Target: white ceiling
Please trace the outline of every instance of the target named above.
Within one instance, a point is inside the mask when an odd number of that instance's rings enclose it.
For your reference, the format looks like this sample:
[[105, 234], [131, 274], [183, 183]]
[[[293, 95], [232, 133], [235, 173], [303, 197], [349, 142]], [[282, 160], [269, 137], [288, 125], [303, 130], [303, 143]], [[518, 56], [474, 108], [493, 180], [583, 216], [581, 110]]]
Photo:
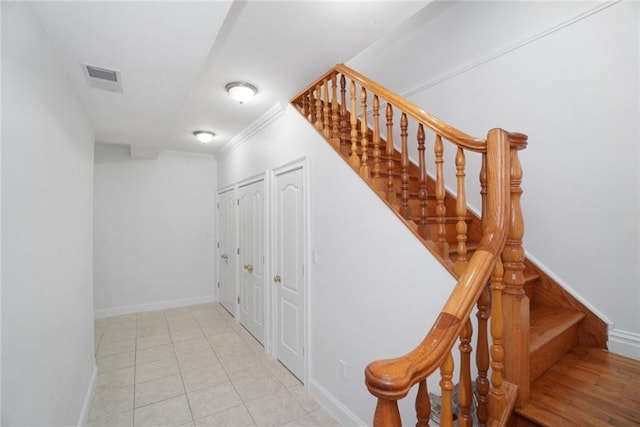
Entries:
[[[397, 33], [400, 24], [426, 5], [429, 1], [270, 1], [90, 2], [34, 2], [34, 8], [60, 60], [60, 65], [86, 109], [95, 130], [96, 142], [129, 145], [142, 151], [173, 150], [213, 154], [277, 103], [284, 103], [336, 63], [345, 62], [393, 30]], [[120, 71], [122, 76], [123, 93], [108, 92], [89, 87], [81, 67], [83, 63]], [[226, 94], [224, 87], [228, 81], [247, 80], [259, 88], [258, 96], [248, 103], [238, 104]], [[196, 141], [190, 133], [200, 129], [213, 131], [218, 135], [212, 144], [204, 145]]]

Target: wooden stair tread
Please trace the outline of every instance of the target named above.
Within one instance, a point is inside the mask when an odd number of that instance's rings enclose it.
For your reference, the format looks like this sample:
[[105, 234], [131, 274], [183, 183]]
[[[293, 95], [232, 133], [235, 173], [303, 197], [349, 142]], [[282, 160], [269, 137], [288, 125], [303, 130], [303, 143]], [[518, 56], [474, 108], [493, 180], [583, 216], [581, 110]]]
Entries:
[[544, 426], [584, 425], [640, 425], [640, 393], [637, 388], [640, 383], [640, 362], [596, 348], [575, 347], [550, 369], [536, 380], [532, 385], [529, 403], [515, 410], [519, 415]]
[[542, 305], [531, 305], [530, 310], [530, 343], [529, 350], [531, 354], [574, 325], [584, 318], [584, 313], [572, 311], [561, 308]]

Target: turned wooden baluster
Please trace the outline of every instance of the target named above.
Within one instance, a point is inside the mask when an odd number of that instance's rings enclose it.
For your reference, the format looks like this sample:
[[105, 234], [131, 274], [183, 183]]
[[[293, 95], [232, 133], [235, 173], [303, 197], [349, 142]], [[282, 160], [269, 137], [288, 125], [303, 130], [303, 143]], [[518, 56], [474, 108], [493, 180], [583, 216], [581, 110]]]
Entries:
[[341, 75], [340, 80], [340, 92], [341, 96], [340, 109], [340, 135], [341, 143], [345, 143], [348, 144], [349, 134], [349, 130], [348, 115], [346, 107], [346, 79], [344, 75]]
[[349, 162], [352, 167], [359, 170], [360, 166], [360, 158], [357, 151], [358, 137], [357, 125], [356, 106], [356, 84], [352, 81], [350, 86], [351, 114], [350, 118], [351, 130], [351, 149]]
[[[506, 379], [518, 386], [517, 405], [521, 405], [529, 400], [529, 301], [524, 291], [524, 251], [522, 245], [522, 240], [524, 232], [524, 223], [520, 203], [521, 193], [522, 169], [518, 158], [517, 149], [512, 148], [510, 157], [511, 175], [511, 214], [510, 225], [502, 257], [504, 268], [504, 278], [503, 307], [505, 314], [505, 318], [509, 323], [509, 328], [505, 328], [504, 343], [506, 353], [504, 370]], [[502, 132], [503, 138], [507, 138], [505, 131], [493, 130]]]
[[443, 163], [444, 162], [443, 157], [444, 149], [441, 136], [437, 134], [434, 146], [436, 170], [436, 221], [438, 225], [437, 243], [445, 260], [449, 258], [449, 250], [448, 243], [446, 239], [446, 229], [445, 225], [446, 219], [446, 207], [444, 202], [445, 198], [445, 189]]
[[490, 391], [491, 398], [489, 401], [489, 413], [495, 416], [501, 413], [504, 405], [505, 395], [502, 387], [503, 383], [504, 359], [505, 352], [503, 346], [504, 329], [503, 316], [503, 292], [504, 288], [503, 277], [504, 273], [502, 261], [498, 258], [491, 277], [491, 283], [490, 285], [492, 297], [491, 332], [492, 337], [491, 354], [491, 381], [492, 387]]
[[368, 141], [367, 136], [368, 132], [367, 117], [366, 110], [367, 112], [367, 93], [365, 88], [361, 88], [361, 141], [362, 157], [360, 171], [360, 175], [367, 180], [370, 176], [368, 161]]
[[415, 407], [416, 411], [417, 419], [416, 427], [428, 427], [429, 425], [431, 413], [431, 404], [430, 399], [428, 394], [428, 390], [426, 380], [419, 381], [419, 386], [418, 391], [416, 397]]
[[340, 126], [339, 109], [340, 107], [337, 96], [337, 75], [333, 74], [331, 78], [332, 86], [332, 100], [331, 102], [332, 118], [331, 122], [332, 126], [331, 135], [331, 142], [334, 147], [339, 148], [340, 146]]
[[409, 166], [408, 145], [407, 141], [408, 133], [408, 123], [406, 113], [402, 113], [400, 124], [401, 132], [401, 184], [401, 203], [399, 212], [405, 219], [410, 220], [411, 218], [411, 214], [410, 207], [408, 202], [409, 198]]
[[308, 106], [308, 119], [311, 124], [315, 125], [316, 119], [315, 110], [315, 106], [314, 89], [310, 89], [308, 95], [309, 100], [308, 101], [309, 105]]
[[304, 93], [302, 96], [302, 107], [301, 111], [304, 117], [306, 117], [308, 120], [309, 112], [309, 108], [308, 93]]
[[378, 190], [382, 190], [382, 186], [380, 172], [380, 158], [381, 154], [380, 145], [379, 111], [379, 100], [377, 95], [374, 95], [373, 102], [373, 124], [374, 128], [373, 133], [373, 179], [374, 187]]
[[375, 427], [402, 427], [401, 420], [396, 400], [389, 400], [378, 398], [374, 416], [373, 425]]
[[476, 364], [478, 372], [478, 376], [476, 380], [477, 400], [477, 408], [476, 413], [479, 426], [486, 427], [488, 420], [488, 399], [490, 384], [488, 379], [489, 361], [488, 335], [487, 328], [488, 321], [490, 317], [490, 293], [489, 286], [485, 286], [481, 294], [477, 304], [477, 311], [478, 327], [476, 357]]
[[[491, 314], [491, 298], [490, 287], [486, 286], [483, 290], [477, 303], [478, 332], [476, 358], [476, 364], [478, 371], [478, 376], [476, 380], [477, 398], [477, 408], [476, 412], [478, 423], [480, 427], [486, 427], [489, 419], [489, 408], [488, 408], [490, 384], [488, 378], [489, 362], [489, 354], [487, 324]], [[479, 178], [481, 187], [482, 213], [482, 231], [486, 230], [487, 218], [487, 156], [485, 151], [482, 156], [481, 168]]]
[[315, 126], [318, 130], [322, 131], [323, 126], [323, 122], [322, 120], [323, 116], [320, 83], [318, 82], [316, 86], [315, 101], [315, 115], [316, 117]]
[[420, 217], [418, 221], [418, 231], [421, 236], [426, 239], [430, 239], [430, 228], [427, 219], [428, 214], [427, 205], [427, 200], [428, 196], [427, 189], [427, 176], [426, 169], [425, 146], [425, 134], [423, 125], [419, 124], [417, 135], [418, 145], [419, 177], [419, 191], [420, 213]]
[[465, 166], [466, 162], [464, 152], [459, 146], [458, 148], [455, 160], [456, 167], [457, 187], [456, 209], [457, 221], [456, 227], [457, 241], [457, 257], [454, 266], [454, 270], [459, 276], [463, 273], [468, 262], [467, 257], [467, 251], [466, 242], [467, 238], [466, 207], [465, 178]]
[[467, 319], [465, 326], [461, 331], [459, 348], [460, 354], [460, 374], [458, 394], [458, 405], [460, 410], [458, 416], [458, 425], [462, 427], [473, 427], [473, 418], [471, 414], [471, 407], [473, 396], [471, 373], [471, 355], [472, 349], [471, 342], [473, 330], [470, 319]]
[[487, 165], [487, 154], [483, 152], [480, 174], [481, 195], [482, 211], [482, 216], [481, 220], [483, 233], [486, 228], [487, 218]]
[[328, 139], [331, 135], [330, 124], [330, 116], [329, 93], [329, 88], [328, 79], [323, 82], [323, 115], [324, 119], [323, 126], [323, 136]]
[[452, 391], [454, 387], [452, 379], [454, 367], [454, 361], [451, 353], [450, 352], [440, 368], [441, 378], [440, 383], [441, 391], [442, 389], [441, 403], [440, 426], [443, 427], [453, 427], [453, 421]]
[[386, 197], [388, 202], [392, 204], [396, 204], [397, 200], [396, 192], [394, 186], [394, 179], [393, 175], [395, 162], [393, 160], [394, 149], [393, 140], [393, 109], [390, 103], [387, 103], [386, 112], [386, 135], [387, 139], [386, 150], [386, 155], [388, 156], [387, 165], [388, 178], [387, 183]]

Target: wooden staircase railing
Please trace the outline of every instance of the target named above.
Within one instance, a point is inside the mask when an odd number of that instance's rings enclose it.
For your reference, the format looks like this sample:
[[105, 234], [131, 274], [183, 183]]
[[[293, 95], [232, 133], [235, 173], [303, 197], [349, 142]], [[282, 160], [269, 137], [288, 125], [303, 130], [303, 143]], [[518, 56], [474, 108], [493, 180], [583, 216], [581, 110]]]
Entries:
[[[476, 418], [479, 425], [505, 425], [517, 397], [526, 399], [528, 391], [528, 301], [523, 289], [524, 252], [522, 248], [523, 222], [519, 203], [522, 174], [517, 152], [527, 146], [526, 135], [491, 129], [485, 140], [474, 138], [437, 119], [413, 104], [340, 63], [293, 98], [292, 103], [316, 128], [396, 213], [412, 231], [443, 263], [459, 280], [426, 338], [411, 352], [397, 359], [375, 361], [367, 366], [365, 373], [367, 389], [378, 399], [373, 426], [401, 426], [397, 401], [405, 397], [413, 386], [418, 385], [416, 404], [417, 426], [429, 426], [431, 407], [426, 379], [439, 368], [442, 399], [440, 424], [451, 426], [456, 415], [460, 426], [471, 426], [474, 418], [471, 412], [473, 391], [471, 373], [472, 310], [477, 307], [478, 329], [476, 340]], [[470, 153], [481, 156], [480, 184], [482, 200], [482, 229], [473, 235], [467, 227], [469, 214], [466, 204], [466, 157]], [[446, 191], [444, 167], [445, 142], [452, 144], [455, 150], [455, 199]], [[453, 347], [459, 338], [458, 414], [453, 410], [454, 368]], [[426, 131], [433, 135], [433, 172], [427, 169]], [[415, 139], [417, 166], [410, 162], [409, 145], [409, 128], [415, 129]], [[382, 126], [380, 120], [382, 103], [386, 103]], [[456, 247], [452, 260], [450, 246]]]

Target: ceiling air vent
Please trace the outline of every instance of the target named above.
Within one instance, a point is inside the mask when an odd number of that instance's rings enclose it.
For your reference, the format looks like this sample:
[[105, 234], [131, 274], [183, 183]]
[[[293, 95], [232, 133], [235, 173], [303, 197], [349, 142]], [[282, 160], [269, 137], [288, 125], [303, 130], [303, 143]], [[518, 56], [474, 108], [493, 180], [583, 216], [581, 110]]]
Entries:
[[86, 64], [82, 64], [83, 71], [90, 87], [108, 91], [122, 93], [121, 73], [119, 71], [93, 66]]

